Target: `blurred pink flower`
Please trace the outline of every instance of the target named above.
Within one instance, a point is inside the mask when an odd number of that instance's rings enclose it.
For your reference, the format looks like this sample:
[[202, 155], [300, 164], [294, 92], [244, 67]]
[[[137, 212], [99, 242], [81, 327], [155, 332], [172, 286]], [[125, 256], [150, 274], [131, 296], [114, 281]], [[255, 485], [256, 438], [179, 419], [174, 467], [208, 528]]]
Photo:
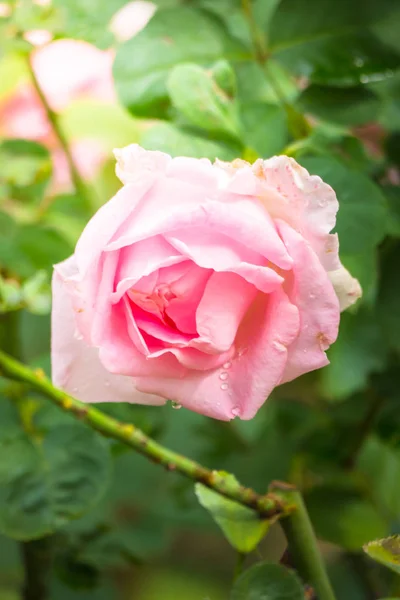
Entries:
[[[60, 114], [78, 100], [87, 99], [111, 104], [117, 101], [112, 75], [113, 50], [103, 51], [84, 41], [64, 39], [47, 43], [50, 35], [47, 31], [36, 30], [27, 33], [26, 38], [37, 47], [32, 53], [32, 66], [39, 84], [52, 110]], [[12, 93], [0, 100], [0, 135], [9, 138], [24, 138], [42, 143], [51, 151], [54, 169], [53, 192], [65, 191], [72, 187], [67, 163], [41, 103], [31, 83], [23, 80]], [[122, 41], [135, 34], [143, 28], [155, 10], [155, 6], [149, 2], [137, 1], [129, 4], [116, 14], [110, 24], [110, 28], [118, 40]], [[109, 153], [98, 140], [78, 138], [70, 140], [71, 151], [81, 175], [86, 179], [92, 179]]]

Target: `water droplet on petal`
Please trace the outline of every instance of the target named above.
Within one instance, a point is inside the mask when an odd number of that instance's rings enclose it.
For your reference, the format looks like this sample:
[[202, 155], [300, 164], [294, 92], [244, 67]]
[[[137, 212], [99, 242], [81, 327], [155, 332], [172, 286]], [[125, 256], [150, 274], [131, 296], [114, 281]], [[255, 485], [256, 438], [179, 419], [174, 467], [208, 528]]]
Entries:
[[315, 294], [310, 294], [309, 297], [311, 299], [315, 299], [316, 295], [315, 297]]
[[78, 388], [77, 387], [73, 387], [75, 388], [72, 388], [72, 391], [74, 394], [78, 392]]
[[228, 379], [228, 373], [224, 372], [223, 372], [219, 375], [219, 379], [223, 381]]
[[221, 384], [220, 388], [223, 392], [224, 391], [228, 390], [228, 386], [229, 387], [227, 383], [222, 383], [224, 384]]
[[232, 365], [233, 364], [229, 361], [227, 361], [227, 362], [223, 364], [223, 368], [226, 369], [230, 369]]
[[281, 342], [277, 341], [273, 341], [272, 344], [275, 349], [279, 352], [283, 352], [286, 351], [286, 348]]
[[231, 413], [233, 417], [235, 417], [239, 416], [240, 412], [240, 408], [236, 406], [232, 408]]
[[105, 387], [109, 387], [110, 386], [110, 382], [108, 381], [109, 380], [105, 381]]
[[180, 403], [176, 402], [173, 401], [172, 404], [172, 408], [177, 410], [182, 408], [182, 405]]

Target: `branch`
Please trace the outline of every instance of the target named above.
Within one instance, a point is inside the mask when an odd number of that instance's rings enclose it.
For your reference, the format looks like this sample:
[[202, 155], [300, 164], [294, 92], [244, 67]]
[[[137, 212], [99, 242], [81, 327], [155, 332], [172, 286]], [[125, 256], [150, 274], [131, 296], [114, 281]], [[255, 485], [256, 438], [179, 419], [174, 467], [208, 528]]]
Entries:
[[73, 184], [76, 192], [85, 203], [88, 209], [92, 212], [92, 205], [87, 188], [74, 161], [66, 136], [60, 124], [58, 115], [52, 110], [42, 89], [41, 88], [32, 65], [31, 58], [29, 55], [27, 61], [27, 67], [34, 88], [45, 112], [48, 120], [59, 143], [65, 155]]
[[263, 518], [269, 518], [283, 516], [294, 508], [290, 503], [286, 503], [272, 494], [260, 495], [251, 489], [230, 481], [223, 477], [216, 471], [209, 470], [191, 459], [170, 450], [157, 443], [132, 424], [120, 422], [90, 405], [85, 404], [53, 386], [42, 370], [33, 371], [4, 353], [0, 351], [0, 375], [25, 383], [43, 394], [61, 409], [78, 417], [91, 427], [103, 434], [131, 447], [152, 461], [164, 467], [170, 471], [175, 471], [196, 482], [200, 483], [224, 496], [256, 511]]
[[170, 471], [175, 471], [194, 481], [199, 482], [225, 497], [254, 510], [264, 519], [280, 518], [291, 548], [296, 555], [296, 562], [306, 581], [312, 584], [320, 600], [335, 600], [307, 511], [300, 493], [292, 485], [276, 482], [270, 486], [271, 493], [260, 495], [253, 490], [222, 476], [216, 471], [209, 470], [193, 460], [167, 449], [150, 438], [133, 425], [117, 421], [94, 407], [83, 403], [53, 386], [42, 370], [33, 371], [8, 355], [0, 351], [0, 375], [26, 384], [43, 394], [63, 410], [74, 415], [104, 435], [117, 440], [134, 449], [152, 461], [163, 466]]
[[288, 101], [277, 80], [269, 67], [268, 62], [269, 55], [264, 32], [260, 29], [253, 12], [252, 0], [242, 0], [242, 8], [246, 19], [248, 23], [254, 51], [254, 57], [264, 71], [266, 77], [278, 100], [281, 104], [286, 112], [288, 124], [288, 128], [294, 139], [298, 140], [308, 136], [311, 131], [311, 127], [302, 113], [301, 113]]

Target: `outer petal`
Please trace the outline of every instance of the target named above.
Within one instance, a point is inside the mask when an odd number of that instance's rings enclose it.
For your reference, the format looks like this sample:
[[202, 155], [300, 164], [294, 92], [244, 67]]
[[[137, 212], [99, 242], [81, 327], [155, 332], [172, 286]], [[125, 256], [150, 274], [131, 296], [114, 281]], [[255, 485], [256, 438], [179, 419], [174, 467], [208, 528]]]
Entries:
[[75, 318], [69, 295], [59, 274], [55, 272], [53, 276], [52, 342], [52, 377], [54, 384], [85, 402], [126, 402], [143, 404], [160, 405], [165, 403], [165, 399], [139, 392], [136, 388], [134, 379], [119, 375], [114, 375], [106, 371], [100, 362], [97, 349], [86, 345], [76, 332]]
[[343, 311], [351, 305], [355, 303], [362, 294], [362, 289], [357, 279], [353, 278], [347, 269], [341, 265], [340, 268], [333, 271], [328, 272], [328, 276], [334, 288], [339, 301], [341, 311]]
[[118, 230], [121, 225], [125, 223], [128, 218], [141, 202], [156, 180], [156, 176], [153, 174], [143, 175], [141, 180], [129, 185], [124, 186], [111, 200], [102, 206], [87, 224], [76, 245], [75, 254], [79, 270], [84, 275], [89, 267], [98, 257], [100, 253]]
[[339, 323], [339, 303], [329, 278], [312, 249], [300, 235], [286, 223], [282, 221], [277, 221], [277, 226], [284, 241], [294, 260], [292, 276], [288, 276], [285, 288], [291, 301], [297, 306], [300, 312], [300, 331], [298, 337], [289, 349], [288, 361], [281, 383], [289, 381], [307, 372], [323, 367], [329, 363], [325, 351], [335, 340], [337, 336]]
[[[285, 156], [279, 156], [263, 161], [257, 161], [253, 166], [253, 170], [262, 183], [262, 191], [260, 197], [272, 217], [282, 219], [291, 225], [307, 240], [319, 258], [326, 270], [330, 270], [339, 267], [338, 254], [338, 245], [335, 245], [329, 234], [336, 224], [336, 216], [339, 206], [334, 190], [318, 176], [311, 175], [293, 159]], [[279, 194], [279, 202], [275, 195]]]
[[115, 149], [114, 154], [117, 161], [116, 168], [116, 175], [124, 184], [133, 183], [142, 179], [144, 174], [152, 173], [156, 175], [164, 174], [171, 159], [170, 155], [157, 151], [147, 151], [135, 143], [121, 149]]
[[260, 294], [251, 310], [245, 319], [237, 337], [237, 352], [236, 357], [228, 361], [219, 368], [208, 372], [197, 372], [191, 371], [181, 380], [151, 377], [138, 379], [137, 384], [142, 391], [159, 394], [176, 401], [191, 410], [217, 419], [228, 420], [238, 416], [244, 419], [251, 419], [280, 380], [284, 370], [287, 358], [287, 348], [298, 334], [299, 322], [298, 311], [289, 301], [282, 289], [268, 296]]

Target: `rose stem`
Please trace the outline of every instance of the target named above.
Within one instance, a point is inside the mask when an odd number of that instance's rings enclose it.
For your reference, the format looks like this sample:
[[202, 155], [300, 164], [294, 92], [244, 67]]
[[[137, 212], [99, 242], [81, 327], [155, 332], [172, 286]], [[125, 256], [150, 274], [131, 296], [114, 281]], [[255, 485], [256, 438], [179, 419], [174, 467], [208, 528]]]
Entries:
[[302, 496], [298, 490], [293, 486], [279, 482], [274, 482], [269, 488], [272, 493], [281, 498], [283, 502], [288, 502], [296, 508], [292, 511], [284, 515], [280, 522], [284, 530], [288, 543], [290, 551], [293, 556], [295, 566], [306, 582], [311, 584], [319, 600], [335, 600], [335, 596], [328, 577], [318, 546], [316, 537]]
[[216, 471], [210, 470], [190, 459], [172, 451], [153, 440], [132, 424], [120, 422], [97, 409], [76, 399], [53, 386], [42, 370], [32, 370], [0, 351], [0, 375], [27, 384], [44, 395], [61, 409], [79, 418], [94, 429], [131, 447], [152, 461], [163, 466], [170, 471], [175, 471], [196, 482], [200, 483], [224, 496], [258, 512], [259, 516], [266, 519], [281, 518], [289, 543], [299, 557], [299, 568], [304, 568], [304, 576], [319, 594], [319, 600], [335, 600], [327, 577], [322, 559], [319, 553], [315, 536], [300, 493], [287, 484], [275, 482], [269, 494], [261, 495], [237, 482], [222, 476]]
[[[51, 544], [52, 538], [47, 536], [41, 539], [29, 541], [21, 541], [19, 544], [24, 570], [24, 577], [21, 591], [23, 600], [46, 600], [48, 597], [48, 582], [51, 565]], [[0, 315], [0, 341], [1, 347], [7, 349], [11, 355], [17, 358], [21, 357], [21, 350], [19, 342], [19, 311], [10, 311]]]
[[52, 110], [42, 89], [36, 76], [34, 69], [32, 65], [31, 56], [27, 56], [27, 67], [32, 83], [45, 112], [49, 122], [66, 158], [72, 181], [76, 192], [84, 203], [88, 210], [92, 213], [93, 208], [90, 196], [86, 185], [81, 176], [73, 158], [67, 139], [59, 120], [57, 113]]
[[252, 2], [252, 0], [242, 0], [242, 8], [248, 23], [254, 51], [255, 58], [262, 68], [278, 100], [282, 105], [286, 112], [288, 123], [288, 127], [294, 139], [301, 139], [308, 136], [311, 130], [310, 126], [305, 118], [287, 99], [268, 64], [269, 53], [267, 47], [265, 34], [259, 27], [254, 16]]

